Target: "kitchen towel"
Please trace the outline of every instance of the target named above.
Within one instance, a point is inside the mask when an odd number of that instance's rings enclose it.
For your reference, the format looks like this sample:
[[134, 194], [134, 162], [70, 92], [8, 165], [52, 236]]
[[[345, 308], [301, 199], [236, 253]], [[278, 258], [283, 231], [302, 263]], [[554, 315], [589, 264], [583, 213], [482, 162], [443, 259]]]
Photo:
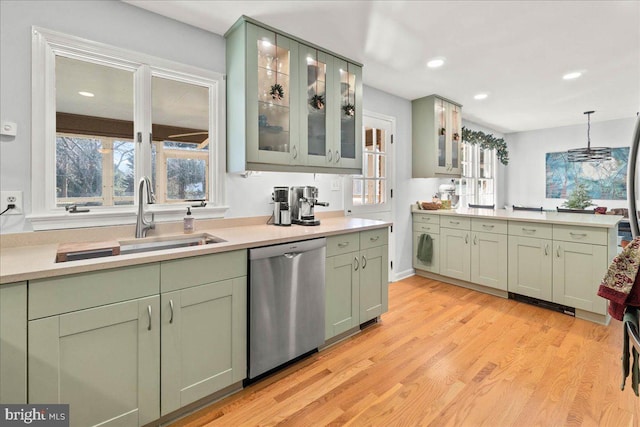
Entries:
[[640, 268], [640, 238], [637, 237], [625, 247], [621, 253], [615, 257], [610, 265], [606, 274], [602, 281], [597, 293], [600, 296], [609, 300], [609, 314], [616, 319], [622, 321], [626, 306], [640, 307], [640, 288], [638, 272]]
[[[640, 371], [639, 362], [639, 354], [635, 347], [629, 345], [632, 338], [629, 334], [627, 327], [627, 323], [633, 325], [636, 331], [639, 331], [639, 309], [632, 307], [628, 307], [624, 315], [623, 322], [624, 337], [623, 342], [622, 365], [623, 377], [622, 379], [621, 390], [624, 390], [626, 379], [631, 373], [632, 388], [637, 397], [639, 394]], [[633, 362], [630, 367], [630, 346], [633, 356]]]
[[433, 253], [433, 241], [430, 235], [426, 234], [422, 234], [419, 239], [419, 242], [417, 252], [417, 257], [419, 260], [428, 264], [431, 264]]

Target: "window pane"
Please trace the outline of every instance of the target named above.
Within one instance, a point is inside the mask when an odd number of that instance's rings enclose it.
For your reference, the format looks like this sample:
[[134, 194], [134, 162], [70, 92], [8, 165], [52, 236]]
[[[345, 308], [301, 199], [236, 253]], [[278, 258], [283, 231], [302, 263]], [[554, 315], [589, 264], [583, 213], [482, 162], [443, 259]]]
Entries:
[[130, 141], [113, 141], [113, 193], [115, 205], [130, 205], [134, 203], [134, 154], [135, 150], [134, 143]]
[[353, 202], [352, 202], [354, 206], [362, 205], [363, 203], [362, 197], [363, 181], [359, 179], [353, 179]]
[[[98, 205], [103, 205], [102, 194], [102, 143], [99, 139], [78, 137], [70, 137], [58, 136], [56, 140], [56, 187], [57, 207], [75, 203]], [[90, 198], [93, 200], [72, 200], [76, 198]]]
[[385, 192], [385, 181], [375, 180], [365, 180], [365, 191], [366, 191], [364, 203], [368, 205], [381, 204], [386, 201]]
[[378, 165], [377, 176], [379, 178], [385, 178], [386, 176], [386, 156], [382, 155], [378, 155], [377, 158]]
[[167, 161], [167, 190], [166, 197], [168, 201], [172, 201], [198, 199], [205, 199], [207, 190], [206, 185], [206, 160], [170, 158]]
[[376, 168], [375, 163], [376, 155], [372, 154], [366, 154], [364, 155], [365, 159], [364, 176], [368, 178], [372, 178], [376, 176]]

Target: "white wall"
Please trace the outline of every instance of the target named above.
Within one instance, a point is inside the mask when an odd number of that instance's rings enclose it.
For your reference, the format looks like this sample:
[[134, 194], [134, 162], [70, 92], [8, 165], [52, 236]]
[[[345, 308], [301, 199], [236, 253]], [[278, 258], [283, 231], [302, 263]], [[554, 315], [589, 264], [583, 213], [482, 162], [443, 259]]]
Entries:
[[[546, 209], [554, 209], [562, 204], [566, 199], [548, 199], [544, 196], [546, 192], [545, 169], [545, 153], [565, 151], [569, 149], [587, 147], [587, 123], [583, 125], [570, 126], [507, 134], [505, 138], [507, 142], [511, 160], [505, 170], [506, 197], [503, 203], [509, 206], [516, 204], [531, 206], [542, 206]], [[630, 146], [633, 135], [635, 118], [591, 123], [591, 138], [592, 146], [600, 146], [619, 147]], [[596, 205], [612, 208], [621, 208], [626, 207], [626, 200], [592, 200]]]

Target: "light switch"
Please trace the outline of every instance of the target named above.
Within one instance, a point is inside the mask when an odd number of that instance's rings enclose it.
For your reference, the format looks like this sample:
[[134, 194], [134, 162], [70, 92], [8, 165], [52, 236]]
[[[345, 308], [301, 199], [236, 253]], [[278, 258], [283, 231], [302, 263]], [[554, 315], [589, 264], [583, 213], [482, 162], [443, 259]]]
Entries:
[[12, 136], [16, 136], [17, 134], [17, 123], [13, 122], [6, 121], [2, 121], [1, 125], [0, 126], [0, 133], [1, 135]]

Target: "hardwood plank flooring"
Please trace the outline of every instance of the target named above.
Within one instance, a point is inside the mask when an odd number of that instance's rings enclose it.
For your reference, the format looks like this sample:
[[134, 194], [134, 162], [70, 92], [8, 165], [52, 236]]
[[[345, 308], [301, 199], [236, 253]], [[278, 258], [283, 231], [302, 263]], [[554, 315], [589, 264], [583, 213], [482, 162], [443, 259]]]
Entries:
[[533, 306], [416, 276], [389, 285], [389, 312], [383, 315], [381, 321], [358, 334], [175, 423], [175, 427], [218, 426], [315, 426], [328, 425], [379, 426], [640, 426], [640, 399], [632, 393], [629, 378], [624, 392], [620, 390], [621, 372], [622, 324], [614, 320], [606, 327]]

